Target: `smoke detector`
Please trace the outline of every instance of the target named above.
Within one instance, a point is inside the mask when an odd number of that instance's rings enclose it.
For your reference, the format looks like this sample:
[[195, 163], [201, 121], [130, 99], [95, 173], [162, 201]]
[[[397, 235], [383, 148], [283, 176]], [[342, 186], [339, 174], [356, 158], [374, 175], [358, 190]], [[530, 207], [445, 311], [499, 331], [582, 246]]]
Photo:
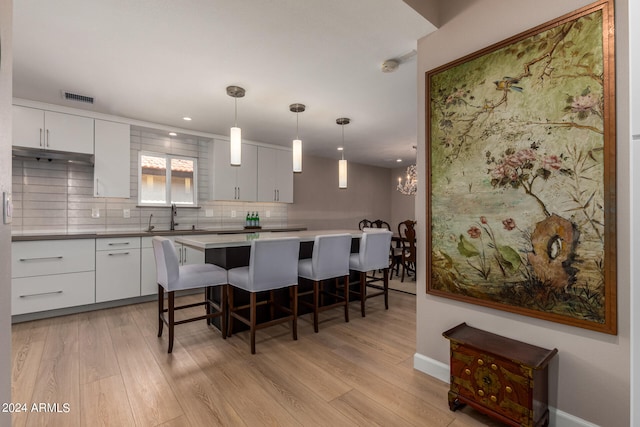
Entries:
[[383, 62], [381, 68], [382, 72], [386, 73], [390, 73], [395, 71], [399, 66], [401, 64], [406, 62], [412, 58], [417, 54], [417, 50], [413, 50], [409, 52], [396, 58], [389, 59]]
[[398, 60], [391, 59], [389, 60], [384, 61], [381, 67], [382, 72], [387, 73], [393, 72], [394, 71], [398, 68], [399, 64]]

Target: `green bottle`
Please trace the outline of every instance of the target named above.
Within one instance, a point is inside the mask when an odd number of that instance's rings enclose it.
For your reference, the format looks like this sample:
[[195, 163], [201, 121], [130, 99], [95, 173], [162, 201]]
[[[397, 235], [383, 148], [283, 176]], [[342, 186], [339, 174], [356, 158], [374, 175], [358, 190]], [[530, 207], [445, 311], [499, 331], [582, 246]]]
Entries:
[[256, 212], [256, 224], [255, 224], [258, 228], [260, 225], [260, 221], [259, 212]]
[[247, 211], [246, 219], [245, 222], [245, 226], [250, 226], [251, 224], [251, 220], [249, 211]]

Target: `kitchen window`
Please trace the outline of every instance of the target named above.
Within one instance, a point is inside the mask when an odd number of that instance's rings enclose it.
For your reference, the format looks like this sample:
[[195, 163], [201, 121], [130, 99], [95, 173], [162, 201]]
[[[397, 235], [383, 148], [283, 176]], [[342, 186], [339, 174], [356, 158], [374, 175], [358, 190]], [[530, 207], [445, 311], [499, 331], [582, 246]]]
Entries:
[[138, 201], [139, 205], [156, 206], [166, 206], [173, 204], [180, 206], [197, 206], [197, 200], [197, 159], [188, 157], [140, 151], [139, 156], [139, 181]]

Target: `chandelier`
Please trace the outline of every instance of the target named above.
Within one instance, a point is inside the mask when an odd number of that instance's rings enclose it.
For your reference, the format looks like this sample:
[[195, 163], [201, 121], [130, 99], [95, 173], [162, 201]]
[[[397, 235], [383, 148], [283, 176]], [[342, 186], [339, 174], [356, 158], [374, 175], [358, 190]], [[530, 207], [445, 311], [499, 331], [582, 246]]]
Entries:
[[414, 195], [417, 190], [417, 172], [416, 165], [411, 165], [407, 167], [406, 177], [406, 181], [402, 182], [402, 177], [398, 177], [398, 181], [397, 190], [401, 193], [407, 195]]

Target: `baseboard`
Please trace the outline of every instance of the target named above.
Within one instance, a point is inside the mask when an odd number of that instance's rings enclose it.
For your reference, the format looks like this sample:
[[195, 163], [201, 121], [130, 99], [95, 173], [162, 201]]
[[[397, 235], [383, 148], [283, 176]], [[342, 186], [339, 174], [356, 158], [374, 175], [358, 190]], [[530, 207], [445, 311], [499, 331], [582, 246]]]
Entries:
[[[446, 383], [450, 383], [450, 378], [449, 365], [430, 358], [418, 353], [414, 353], [414, 369], [415, 369]], [[600, 427], [597, 425], [555, 408], [549, 406], [550, 417], [550, 421], [549, 425], [557, 427]]]

